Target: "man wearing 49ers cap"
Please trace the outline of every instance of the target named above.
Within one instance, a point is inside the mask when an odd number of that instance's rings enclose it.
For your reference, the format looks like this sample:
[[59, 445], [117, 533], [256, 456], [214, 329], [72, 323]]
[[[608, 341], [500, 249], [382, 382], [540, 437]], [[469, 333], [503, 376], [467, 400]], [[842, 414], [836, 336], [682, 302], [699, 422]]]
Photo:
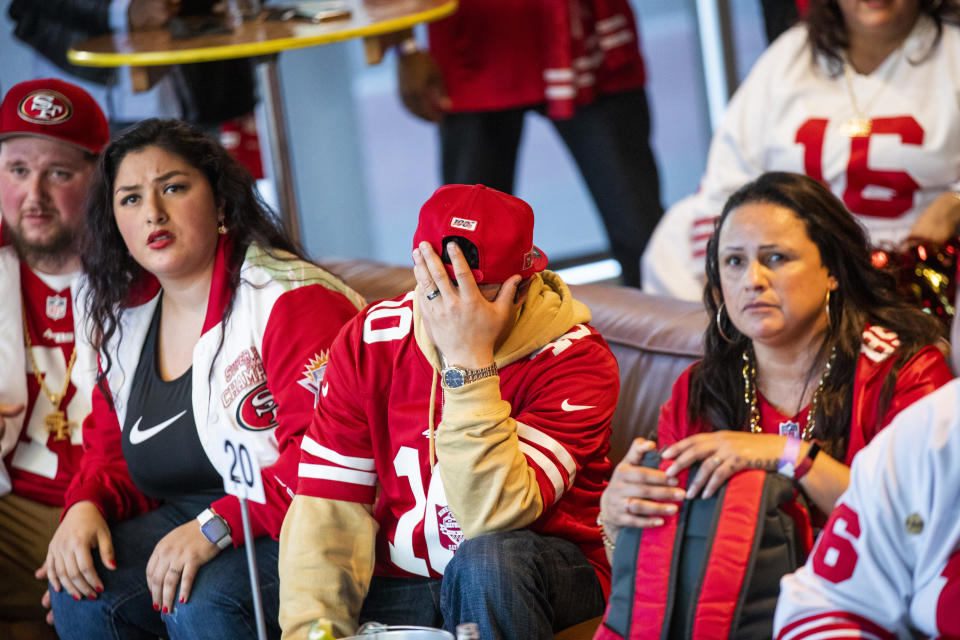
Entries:
[[33, 575], [43, 562], [49, 540], [58, 523], [63, 495], [81, 456], [81, 424], [89, 412], [96, 365], [93, 351], [86, 347], [74, 311], [80, 268], [77, 241], [83, 225], [85, 199], [99, 153], [109, 138], [107, 122], [98, 104], [82, 89], [57, 79], [39, 79], [12, 86], [0, 105], [0, 278], [0, 422], [0, 572], [0, 636], [7, 638], [53, 636], [52, 628], [46, 626], [40, 602], [47, 584]]
[[345, 328], [331, 349], [318, 412], [303, 441], [298, 490], [281, 532], [281, 623], [285, 638], [306, 638], [311, 622], [326, 618], [337, 635], [348, 635], [363, 621], [453, 628], [461, 622], [478, 622], [481, 638], [553, 638], [553, 631], [602, 613], [610, 572], [595, 519], [610, 466], [605, 456], [619, 385], [616, 361], [601, 336], [589, 326], [590, 312], [546, 266], [547, 257], [533, 245], [533, 212], [523, 200], [482, 186], [448, 185], [437, 190], [421, 209], [413, 250], [416, 290], [369, 306]]

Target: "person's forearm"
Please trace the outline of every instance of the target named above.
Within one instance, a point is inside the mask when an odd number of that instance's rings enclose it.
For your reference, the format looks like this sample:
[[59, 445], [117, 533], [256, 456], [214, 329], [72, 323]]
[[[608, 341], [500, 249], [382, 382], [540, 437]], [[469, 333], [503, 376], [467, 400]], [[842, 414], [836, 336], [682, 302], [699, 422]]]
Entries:
[[369, 587], [375, 560], [375, 544], [377, 525], [366, 506], [356, 503], [299, 495], [294, 498], [281, 529], [279, 562], [280, 594], [279, 620], [285, 640], [306, 640], [311, 625], [320, 617], [329, 621], [337, 638], [353, 635], [363, 600]]
[[456, 389], [446, 391], [443, 420], [436, 436], [438, 464], [448, 503], [466, 536], [470, 537], [520, 528], [532, 523], [543, 511], [543, 502], [535, 472], [527, 463], [519, 444], [516, 421], [510, 417], [510, 405], [500, 398], [499, 377], [493, 376]]
[[[800, 479], [799, 483], [807, 495], [822, 512], [828, 514], [832, 511], [840, 495], [847, 489], [850, 479], [850, 468], [823, 452], [820, 452], [806, 475]], [[804, 443], [800, 453], [800, 460], [804, 457], [809, 449], [811, 443]]]

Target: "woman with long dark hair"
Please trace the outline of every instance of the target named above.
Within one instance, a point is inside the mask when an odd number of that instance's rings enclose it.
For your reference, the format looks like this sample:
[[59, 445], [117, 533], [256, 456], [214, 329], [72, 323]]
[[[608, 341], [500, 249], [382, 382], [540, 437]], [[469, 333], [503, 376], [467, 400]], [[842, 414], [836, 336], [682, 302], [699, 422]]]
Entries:
[[[769, 172], [738, 190], [725, 205], [707, 249], [707, 283], [703, 299], [713, 320], [705, 332], [705, 358], [691, 366], [675, 383], [671, 400], [662, 408], [657, 435], [663, 458], [674, 462], [664, 471], [639, 467], [641, 456], [655, 445], [639, 438], [616, 470], [601, 503], [601, 520], [609, 538], [615, 540], [621, 527], [654, 527], [677, 512], [677, 501], [701, 495], [711, 497], [731, 475], [745, 469], [761, 469], [788, 474], [821, 513], [829, 513], [848, 483], [851, 459], [902, 409], [953, 378], [938, 346], [939, 326], [934, 319], [902, 302], [889, 275], [872, 266], [864, 232], [836, 198], [820, 184], [806, 176]], [[677, 487], [677, 476], [697, 461], [701, 464], [684, 491]]]
[[[82, 429], [85, 451], [80, 470], [67, 490], [64, 517], [50, 545], [44, 569], [50, 582], [55, 622], [60, 638], [224, 638], [257, 637], [243, 545], [254, 544], [268, 630], [278, 637], [277, 535], [296, 485], [300, 442], [320, 393], [327, 348], [362, 300], [335, 277], [306, 260], [259, 197], [248, 173], [218, 144], [187, 124], [171, 120], [146, 120], [121, 135], [104, 150], [88, 209], [88, 245], [82, 259], [88, 280], [87, 305], [92, 339], [100, 350], [100, 375], [93, 399], [93, 413]], [[266, 503], [250, 503], [253, 540], [245, 540], [238, 499], [224, 494], [220, 473], [224, 431], [254, 433]]]
[[716, 217], [729, 196], [742, 185], [771, 170], [806, 174], [826, 185], [865, 227], [871, 243], [896, 245], [910, 238], [938, 244], [955, 237], [960, 216], [960, 111], [956, 97], [960, 92], [960, 0], [810, 0], [806, 20], [785, 32], [765, 51], [734, 95], [714, 135], [698, 192], [673, 205], [660, 221], [643, 258], [644, 290], [694, 300], [699, 298], [705, 278], [704, 250]]

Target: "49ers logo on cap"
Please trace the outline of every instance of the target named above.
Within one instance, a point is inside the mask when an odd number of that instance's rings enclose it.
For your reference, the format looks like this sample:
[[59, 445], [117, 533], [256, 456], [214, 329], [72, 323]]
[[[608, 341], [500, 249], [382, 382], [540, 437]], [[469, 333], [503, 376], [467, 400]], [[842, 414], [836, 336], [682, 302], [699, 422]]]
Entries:
[[237, 409], [237, 420], [241, 427], [256, 431], [268, 429], [278, 426], [276, 413], [278, 408], [270, 391], [265, 382], [252, 389], [241, 401]]
[[46, 89], [41, 89], [30, 93], [21, 100], [18, 110], [18, 115], [23, 119], [30, 122], [40, 124], [57, 124], [70, 118], [73, 110], [70, 101], [61, 93]]

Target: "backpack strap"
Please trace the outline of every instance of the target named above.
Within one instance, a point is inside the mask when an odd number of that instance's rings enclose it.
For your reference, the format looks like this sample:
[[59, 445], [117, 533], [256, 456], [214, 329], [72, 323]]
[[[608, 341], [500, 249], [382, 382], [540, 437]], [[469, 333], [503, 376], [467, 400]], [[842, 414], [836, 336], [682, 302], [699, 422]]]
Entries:
[[734, 624], [745, 577], [752, 564], [759, 530], [758, 515], [764, 502], [764, 489], [767, 473], [761, 470], [748, 470], [734, 475], [726, 484], [715, 531], [711, 537], [712, 543], [707, 555], [708, 560], [693, 617], [693, 639], [730, 638], [735, 630]]
[[[681, 545], [676, 545], [677, 536], [682, 536], [687, 514], [686, 500], [675, 517], [664, 517], [664, 526], [643, 529], [626, 527], [619, 532], [613, 557], [611, 593], [603, 624], [598, 628], [593, 640], [668, 640], [669, 625], [657, 625], [650, 621], [663, 621], [673, 606], [675, 591], [675, 578]], [[650, 451], [643, 456], [643, 466], [665, 470], [673, 461], [662, 461], [658, 451]], [[678, 478], [678, 486], [685, 487], [688, 480], [688, 472], [684, 471]]]

